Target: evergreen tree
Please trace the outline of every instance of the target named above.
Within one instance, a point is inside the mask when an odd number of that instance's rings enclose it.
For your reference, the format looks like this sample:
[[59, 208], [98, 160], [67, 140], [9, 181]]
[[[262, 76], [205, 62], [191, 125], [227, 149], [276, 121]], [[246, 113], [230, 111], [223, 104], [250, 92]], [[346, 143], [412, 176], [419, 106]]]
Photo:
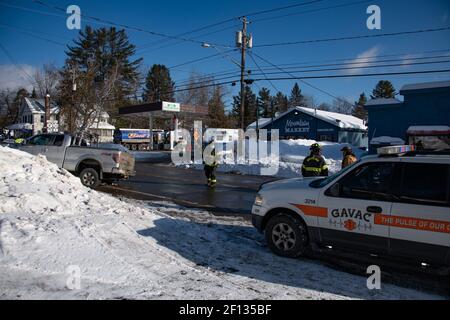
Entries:
[[270, 90], [266, 88], [262, 88], [259, 92], [257, 100], [257, 106], [259, 109], [259, 116], [265, 118], [272, 117], [273, 112], [272, 111], [272, 98], [270, 94]]
[[223, 97], [224, 95], [222, 86], [215, 86], [213, 90], [213, 94], [208, 104], [208, 121], [209, 127], [214, 128], [226, 128], [230, 125], [228, 123], [228, 118], [225, 113], [225, 105], [223, 101]]
[[149, 71], [146, 78], [145, 87], [143, 95], [143, 100], [147, 102], [166, 101], [175, 102], [174, 92], [173, 94], [175, 84], [171, 78], [169, 69], [164, 65], [154, 64]]
[[281, 92], [278, 92], [272, 101], [273, 105], [273, 112], [275, 113], [277, 112], [282, 113], [288, 110], [289, 104], [289, 100], [286, 95]]
[[[131, 59], [135, 52], [135, 46], [129, 43], [128, 37], [124, 30], [119, 31], [114, 27], [97, 29], [87, 26], [84, 30], [80, 31], [78, 39], [74, 41], [74, 45], [68, 47], [66, 61], [61, 74], [61, 78], [58, 85], [58, 93], [55, 98], [61, 106], [61, 116], [67, 129], [74, 131], [85, 131], [102, 112], [107, 111], [113, 119], [117, 117], [119, 107], [129, 102], [128, 97], [136, 92], [139, 87], [140, 77], [138, 70], [142, 59]], [[73, 91], [73, 81], [76, 85], [76, 91]]]
[[[132, 57], [135, 53], [135, 46], [129, 43], [128, 37], [124, 30], [117, 31], [115, 27], [97, 29], [87, 26], [79, 35], [79, 39], [74, 41], [75, 45], [69, 47], [67, 54], [68, 58], [67, 65], [76, 66], [79, 72], [84, 73], [89, 69], [95, 68], [95, 76], [92, 80], [92, 85], [109, 79], [113, 73], [116, 79], [112, 92], [112, 96], [116, 99], [120, 101], [137, 90], [139, 81], [139, 74], [138, 69], [142, 59], [132, 60]], [[70, 71], [68, 76], [71, 76]]]
[[302, 95], [301, 90], [297, 82], [295, 84], [291, 92], [291, 94], [289, 98], [289, 108], [293, 108], [299, 106], [299, 107], [303, 107], [307, 105], [306, 104], [304, 100], [304, 96]]
[[382, 81], [379, 81], [372, 93], [371, 97], [372, 99], [383, 98], [387, 98], [385, 99], [391, 98], [395, 98], [396, 93], [397, 94], [393, 85], [390, 81], [380, 80]]
[[367, 102], [367, 98], [364, 92], [360, 95], [358, 102], [357, 100], [352, 111], [352, 115], [361, 119], [366, 120], [367, 120], [367, 112], [364, 107]]
[[37, 98], [37, 94], [35, 89], [33, 86], [32, 95], [31, 93], [31, 98], [36, 99]]
[[[256, 109], [257, 105], [256, 100], [257, 102], [256, 96], [251, 90], [250, 86], [245, 86], [245, 101], [244, 108], [245, 106], [244, 120], [244, 124], [245, 128], [256, 120]], [[241, 121], [241, 99], [240, 95], [233, 97], [233, 102], [232, 115], [238, 128], [240, 127]]]

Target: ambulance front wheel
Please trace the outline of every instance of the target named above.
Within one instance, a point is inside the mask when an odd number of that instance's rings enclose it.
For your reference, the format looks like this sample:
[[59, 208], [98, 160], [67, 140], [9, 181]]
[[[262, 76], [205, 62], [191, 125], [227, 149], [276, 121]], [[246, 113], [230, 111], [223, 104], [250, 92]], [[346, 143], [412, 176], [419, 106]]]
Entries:
[[309, 246], [308, 232], [305, 224], [301, 220], [284, 213], [280, 213], [269, 220], [265, 229], [265, 236], [268, 247], [276, 254], [280, 256], [294, 258], [304, 255], [308, 252]]

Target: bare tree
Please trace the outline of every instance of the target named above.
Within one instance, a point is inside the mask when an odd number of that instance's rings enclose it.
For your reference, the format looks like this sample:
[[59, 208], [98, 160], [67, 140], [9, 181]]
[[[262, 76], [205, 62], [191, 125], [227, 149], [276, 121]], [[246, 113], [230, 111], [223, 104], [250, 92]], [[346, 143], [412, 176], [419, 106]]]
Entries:
[[353, 109], [353, 105], [345, 100], [344, 98], [338, 98], [333, 100], [332, 109], [333, 112], [350, 115], [351, 114]]
[[52, 97], [57, 97], [57, 87], [61, 77], [60, 74], [60, 70], [52, 63], [44, 64], [42, 70], [37, 70], [34, 76], [34, 83], [37, 93], [38, 97], [43, 98], [48, 93]]

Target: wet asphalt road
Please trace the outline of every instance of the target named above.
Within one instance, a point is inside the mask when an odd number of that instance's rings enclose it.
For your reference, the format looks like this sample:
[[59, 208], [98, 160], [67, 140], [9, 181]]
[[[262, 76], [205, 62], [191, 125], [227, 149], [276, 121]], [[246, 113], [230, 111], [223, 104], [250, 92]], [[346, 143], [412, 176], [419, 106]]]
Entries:
[[237, 215], [249, 217], [257, 190], [262, 183], [275, 180], [274, 177], [251, 176], [223, 173], [217, 173], [218, 185], [214, 188], [206, 187], [206, 180], [202, 170], [178, 168], [171, 165], [168, 154], [159, 154], [151, 159], [137, 159], [135, 168], [136, 175], [125, 181], [119, 181], [115, 186], [100, 186], [99, 191], [110, 193], [117, 196], [121, 195], [139, 200], [170, 201], [186, 207], [204, 209], [218, 215]]

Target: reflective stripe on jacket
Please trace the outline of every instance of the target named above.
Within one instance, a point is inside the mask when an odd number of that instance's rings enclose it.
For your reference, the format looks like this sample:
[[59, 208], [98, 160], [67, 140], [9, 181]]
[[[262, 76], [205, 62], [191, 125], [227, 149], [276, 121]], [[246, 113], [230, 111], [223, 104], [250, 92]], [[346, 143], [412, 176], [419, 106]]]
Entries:
[[307, 156], [304, 160], [302, 168], [302, 173], [304, 177], [324, 176], [328, 176], [328, 168], [324, 158], [321, 156], [313, 155]]

